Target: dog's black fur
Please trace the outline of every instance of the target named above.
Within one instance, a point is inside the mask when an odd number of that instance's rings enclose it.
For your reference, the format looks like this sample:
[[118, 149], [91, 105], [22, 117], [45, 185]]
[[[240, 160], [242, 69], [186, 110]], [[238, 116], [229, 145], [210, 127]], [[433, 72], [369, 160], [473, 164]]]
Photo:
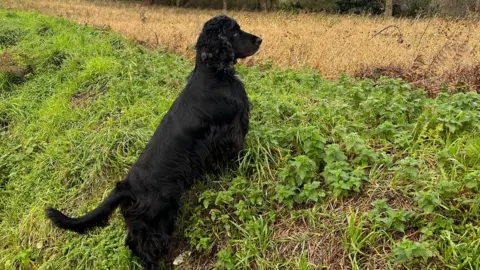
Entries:
[[248, 131], [250, 104], [242, 82], [236, 77], [233, 66], [238, 58], [244, 58], [255, 54], [262, 41], [259, 37], [242, 31], [236, 21], [224, 15], [219, 15], [206, 22], [196, 44], [196, 67], [190, 75], [186, 86], [163, 119], [145, 149], [124, 180], [117, 183], [110, 195], [94, 210], [79, 218], [71, 218], [52, 208], [46, 210], [47, 215], [56, 226], [81, 233], [98, 226], [105, 226], [111, 213], [120, 205], [128, 230], [126, 244], [139, 259], [145, 269], [158, 269], [160, 259], [167, 253], [182, 193], [191, 186], [194, 180], [202, 176], [205, 172], [220, 168], [236, 159], [243, 148], [244, 138]]

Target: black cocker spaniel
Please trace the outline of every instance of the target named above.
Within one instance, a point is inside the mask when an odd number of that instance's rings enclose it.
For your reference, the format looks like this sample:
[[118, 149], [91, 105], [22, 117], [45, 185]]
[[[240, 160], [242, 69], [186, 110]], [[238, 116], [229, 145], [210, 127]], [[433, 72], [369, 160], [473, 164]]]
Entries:
[[189, 77], [186, 86], [163, 119], [143, 152], [131, 169], [125, 179], [117, 183], [110, 195], [94, 210], [79, 218], [71, 218], [52, 208], [46, 210], [47, 217], [58, 227], [82, 233], [97, 226], [105, 226], [111, 213], [120, 205], [128, 230], [126, 244], [139, 259], [144, 269], [159, 269], [161, 258], [167, 253], [182, 193], [192, 185], [195, 179], [201, 177], [207, 172], [219, 169], [231, 163], [237, 159], [244, 146], [244, 139], [248, 131], [250, 104], [242, 82], [235, 76], [234, 65], [239, 58], [245, 58], [256, 53], [262, 41], [259, 37], [242, 31], [236, 21], [224, 15], [219, 15], [206, 22], [196, 44], [196, 65]]

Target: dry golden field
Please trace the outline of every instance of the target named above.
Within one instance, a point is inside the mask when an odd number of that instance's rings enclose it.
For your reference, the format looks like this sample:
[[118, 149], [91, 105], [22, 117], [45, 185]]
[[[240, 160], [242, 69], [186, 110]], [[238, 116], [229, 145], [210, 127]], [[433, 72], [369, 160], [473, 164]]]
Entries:
[[[272, 61], [274, 65], [281, 67], [298, 68], [307, 66], [315, 68], [326, 78], [334, 78], [343, 72], [360, 77], [376, 77], [383, 75], [402, 77], [435, 93], [445, 82], [451, 90], [468, 87], [480, 91], [480, 30], [478, 19], [448, 20], [440, 18], [422, 19], [393, 19], [317, 14], [264, 13], [241, 11], [230, 11], [226, 13], [237, 19], [244, 30], [255, 33], [264, 39], [261, 51], [254, 57], [248, 60], [246, 64], [260, 64], [266, 61]], [[194, 43], [204, 21], [221, 12], [216, 10], [201, 10], [154, 6], [149, 7], [138, 4], [103, 3], [78, 0], [3, 0], [4, 6], [28, 10], [34, 9], [43, 13], [62, 16], [81, 23], [100, 26], [107, 26], [147, 45], [186, 55], [192, 59]]]

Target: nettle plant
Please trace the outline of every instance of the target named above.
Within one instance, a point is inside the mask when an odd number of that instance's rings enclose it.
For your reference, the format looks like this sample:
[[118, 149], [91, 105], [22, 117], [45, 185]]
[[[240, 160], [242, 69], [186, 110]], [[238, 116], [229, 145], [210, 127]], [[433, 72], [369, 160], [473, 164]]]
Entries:
[[299, 130], [297, 134], [298, 147], [302, 153], [292, 158], [287, 162], [286, 166], [280, 169], [279, 176], [282, 182], [277, 186], [277, 190], [276, 198], [291, 209], [295, 203], [299, 204], [312, 202], [315, 203], [320, 202], [328, 194], [334, 197], [348, 196], [352, 192], [359, 192], [360, 190], [362, 181], [366, 179], [364, 168], [376, 161], [377, 157], [375, 152], [367, 148], [359, 135], [355, 133], [344, 134], [344, 143], [351, 160], [351, 165], [346, 154], [338, 144], [334, 144], [326, 145], [326, 140], [315, 127], [308, 127]]
[[431, 100], [427, 110], [424, 110], [417, 121], [414, 135], [418, 144], [433, 144], [441, 147], [452, 142], [468, 133], [475, 134], [478, 130], [480, 123], [480, 99], [476, 93], [457, 93], [453, 95], [441, 92], [435, 100]]
[[457, 135], [463, 131], [471, 130], [480, 123], [480, 99], [477, 94], [469, 93], [467, 94], [461, 93], [451, 96], [445, 93], [441, 93], [437, 99], [437, 105], [434, 111], [434, 118], [436, 122], [441, 124], [446, 127], [447, 136]]
[[421, 162], [416, 159], [412, 157], [407, 157], [403, 159], [396, 162], [396, 166], [394, 168], [395, 173], [394, 176], [394, 180], [406, 180], [413, 181], [418, 177], [419, 173], [419, 167], [421, 166]]
[[378, 225], [382, 229], [386, 231], [395, 231], [404, 232], [407, 226], [412, 224], [415, 218], [415, 213], [405, 210], [396, 210], [391, 207], [385, 200], [378, 200], [372, 203], [373, 209], [367, 213], [367, 216], [371, 222]]
[[277, 199], [291, 209], [293, 206], [294, 202], [299, 204], [309, 202], [318, 202], [327, 195], [320, 187], [321, 184], [317, 175], [318, 167], [315, 161], [304, 155], [300, 155], [289, 161], [286, 167], [282, 169], [279, 175], [284, 184], [278, 185], [277, 188]]
[[339, 145], [334, 144], [327, 146], [324, 160], [326, 164], [322, 173], [322, 175], [329, 190], [334, 197], [347, 196], [352, 191], [359, 192], [360, 190], [362, 180], [366, 179], [365, 173], [361, 167], [353, 169], [347, 161], [347, 157], [341, 149]]
[[404, 264], [410, 261], [410, 264], [414, 264], [419, 259], [423, 259], [424, 262], [429, 258], [433, 256], [433, 253], [428, 244], [429, 243], [425, 243], [415, 242], [405, 238], [400, 242], [396, 244], [397, 247], [393, 250], [392, 254], [394, 257], [394, 262], [397, 264]]
[[275, 198], [291, 209], [296, 202], [298, 204], [312, 202], [318, 202], [327, 195], [322, 188], [318, 173], [319, 167], [322, 163], [325, 155], [324, 151], [326, 140], [320, 133], [317, 127], [309, 126], [298, 130], [296, 134], [296, 139], [297, 147], [303, 154], [292, 158], [287, 162], [286, 166], [280, 169], [279, 176], [283, 183], [278, 185], [276, 189], [277, 193]]
[[241, 176], [234, 178], [228, 189], [221, 191], [217, 191], [212, 189], [202, 192], [199, 198], [199, 204], [195, 209], [194, 213], [191, 217], [190, 224], [186, 230], [186, 235], [189, 237], [192, 244], [197, 250], [210, 251], [215, 245], [218, 240], [224, 238], [235, 238], [241, 232], [234, 225], [238, 223], [243, 224], [255, 223], [253, 219], [262, 211], [262, 206], [266, 203], [263, 196], [263, 190], [259, 187], [252, 186], [246, 178]]
[[375, 163], [379, 158], [377, 153], [370, 149], [365, 145], [365, 140], [360, 137], [357, 133], [353, 132], [343, 136], [343, 140], [347, 152], [350, 156], [354, 156], [353, 164], [363, 167], [367, 167]]

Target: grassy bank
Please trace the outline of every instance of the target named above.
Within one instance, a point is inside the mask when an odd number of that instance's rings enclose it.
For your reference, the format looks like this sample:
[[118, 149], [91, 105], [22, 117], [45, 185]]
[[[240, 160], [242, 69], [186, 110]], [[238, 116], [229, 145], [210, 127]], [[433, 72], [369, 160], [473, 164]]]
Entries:
[[[232, 269], [311, 269], [315, 267], [337, 269], [386, 269], [390, 267], [476, 269], [480, 263], [480, 194], [480, 96], [473, 93], [441, 94], [433, 100], [403, 81], [385, 78], [378, 80], [356, 80], [344, 75], [333, 81], [324, 80], [315, 70], [280, 71], [267, 63], [238, 69], [253, 104], [252, 116], [246, 154], [238, 171], [206, 176], [185, 197], [170, 258], [191, 252], [179, 266], [184, 269], [207, 269], [215, 266]], [[33, 13], [0, 9], [0, 269], [138, 269], [138, 264], [123, 243], [125, 235], [122, 219], [116, 213], [108, 227], [81, 235], [54, 229], [44, 216], [43, 210], [46, 205], [58, 207], [72, 215], [80, 215], [94, 208], [108, 193], [115, 181], [122, 179], [149, 139], [162, 117], [182, 88], [193, 63], [180, 56], [144, 49], [111, 32]]]

